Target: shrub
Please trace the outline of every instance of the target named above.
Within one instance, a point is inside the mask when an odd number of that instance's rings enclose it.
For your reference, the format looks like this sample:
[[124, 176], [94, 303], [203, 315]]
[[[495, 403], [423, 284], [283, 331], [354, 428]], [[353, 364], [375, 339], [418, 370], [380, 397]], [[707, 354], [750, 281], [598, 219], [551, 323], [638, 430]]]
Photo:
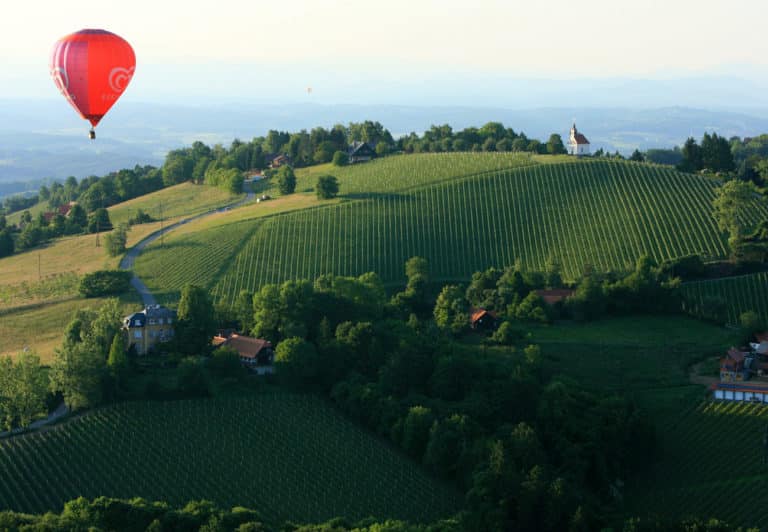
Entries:
[[327, 175], [323, 175], [318, 178], [316, 186], [316, 194], [319, 199], [332, 199], [339, 193], [339, 186], [338, 181], [335, 176]]
[[348, 164], [349, 160], [347, 153], [340, 151], [336, 151], [333, 156], [332, 163], [336, 166], [345, 166]]
[[132, 272], [120, 270], [101, 270], [84, 275], [80, 283], [79, 292], [85, 297], [95, 297], [120, 294], [128, 290], [132, 276]]

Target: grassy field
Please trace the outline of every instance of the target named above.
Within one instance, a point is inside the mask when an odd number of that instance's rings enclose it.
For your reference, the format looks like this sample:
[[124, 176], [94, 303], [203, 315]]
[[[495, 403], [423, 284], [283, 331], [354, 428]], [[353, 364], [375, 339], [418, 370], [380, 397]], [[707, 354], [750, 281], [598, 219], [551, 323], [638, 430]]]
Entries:
[[[714, 181], [658, 167], [623, 162], [587, 161], [542, 165], [510, 158], [510, 169], [457, 178], [454, 153], [395, 157], [367, 165], [343, 168], [342, 195], [345, 201], [327, 206], [265, 216], [235, 224], [220, 222], [217, 231], [189, 228], [186, 233], [170, 237], [165, 241], [182, 247], [152, 247], [137, 262], [137, 272], [151, 288], [165, 292], [166, 301], [174, 299], [182, 284], [205, 276], [205, 285], [220, 299], [229, 300], [242, 289], [254, 290], [265, 284], [295, 278], [313, 278], [322, 273], [353, 275], [375, 270], [388, 284], [403, 282], [403, 261], [416, 254], [427, 258], [435, 280], [466, 280], [473, 272], [487, 267], [511, 265], [518, 259], [528, 269], [542, 269], [550, 256], [560, 261], [566, 277], [574, 278], [588, 263], [601, 270], [625, 270], [642, 254], [649, 254], [659, 260], [694, 253], [723, 258], [727, 247], [711, 216]], [[202, 263], [194, 259], [177, 261], [179, 249], [192, 250], [215, 246], [224, 233], [231, 244]], [[484, 165], [474, 164], [478, 170], [503, 164], [490, 155]], [[483, 160], [483, 154], [472, 154], [473, 160]], [[419, 171], [410, 178], [413, 167]]]
[[696, 310], [705, 297], [719, 297], [727, 302], [727, 322], [735, 325], [739, 323], [739, 316], [746, 311], [754, 311], [761, 315], [764, 319], [768, 320], [768, 272], [762, 272], [743, 276], [687, 283], [683, 287], [683, 292], [686, 298], [688, 306], [695, 315]]
[[263, 393], [252, 397], [152, 403], [125, 403], [100, 409], [44, 432], [0, 441], [0, 507], [32, 512], [61, 509], [63, 502], [78, 496], [141, 497], [183, 505], [189, 500], [207, 499], [225, 507], [240, 505], [255, 508], [269, 521], [323, 521], [338, 515], [358, 519], [369, 516], [426, 521], [457, 512], [461, 498], [454, 490], [432, 479], [410, 460], [349, 421], [319, 399], [303, 395]]
[[690, 365], [709, 356], [722, 354], [736, 339], [733, 331], [701, 322], [691, 318], [674, 316], [636, 316], [603, 320], [587, 324], [570, 323], [553, 326], [531, 327], [532, 341], [542, 347], [545, 366], [552, 374], [564, 373], [591, 389], [633, 393], [665, 387], [688, 387]]
[[[0, 355], [17, 355], [23, 348], [28, 348], [39, 354], [43, 363], [47, 364], [53, 359], [54, 349], [60, 345], [66, 325], [71, 321], [74, 314], [78, 309], [90, 307], [96, 310], [107, 298], [94, 298], [88, 299], [72, 296], [56, 301], [50, 301], [16, 306], [12, 308], [0, 309]], [[121, 297], [122, 308], [126, 314], [141, 307], [140, 297], [133, 290]]]
[[182, 183], [113, 206], [108, 209], [113, 224], [126, 223], [139, 209], [159, 220], [161, 216], [160, 208], [162, 204], [162, 219], [193, 215], [204, 212], [232, 203], [243, 196], [231, 194], [215, 187]]

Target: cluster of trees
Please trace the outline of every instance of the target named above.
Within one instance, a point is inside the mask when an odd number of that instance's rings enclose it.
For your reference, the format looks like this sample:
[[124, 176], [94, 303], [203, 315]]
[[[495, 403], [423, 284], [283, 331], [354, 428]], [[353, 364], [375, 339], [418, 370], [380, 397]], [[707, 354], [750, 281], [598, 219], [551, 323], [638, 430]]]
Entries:
[[[192, 530], [226, 532], [457, 532], [467, 530], [457, 519], [451, 518], [428, 524], [418, 524], [394, 520], [378, 521], [371, 517], [355, 523], [343, 518], [333, 518], [324, 523], [298, 525], [290, 522], [276, 524], [264, 521], [258, 511], [242, 507], [236, 507], [229, 510], [220, 508], [210, 501], [191, 501], [182, 508], [175, 508], [165, 502], [152, 502], [139, 498], [127, 500], [102, 497], [91, 500], [82, 497], [67, 502], [60, 513], [24, 514], [6, 510], [0, 512], [0, 530], [43, 530], [54, 532], [75, 530], [156, 531], [182, 531]], [[733, 528], [726, 523], [715, 519], [688, 519], [677, 522], [633, 518], [626, 521], [623, 528], [625, 532], [710, 532], [752, 531]]]
[[6, 197], [0, 204], [0, 214], [9, 214], [26, 209], [36, 204], [39, 200], [38, 195], [17, 194]]
[[730, 142], [725, 138], [719, 136], [715, 133], [704, 133], [700, 144], [692, 137], [688, 138], [681, 149], [682, 159], [677, 165], [678, 169], [685, 172], [698, 172], [704, 170], [712, 172], [732, 172], [736, 168]]
[[[631, 473], [651, 459], [655, 448], [654, 431], [643, 414], [630, 402], [620, 397], [591, 394], [564, 378], [550, 379], [542, 365], [538, 346], [523, 346], [518, 357], [479, 357], [474, 349], [456, 342], [430, 319], [437, 311], [429, 291], [428, 263], [416, 257], [407, 263], [408, 284], [403, 291], [388, 297], [378, 276], [371, 272], [356, 278], [324, 275], [313, 282], [302, 280], [264, 286], [257, 294], [241, 293], [233, 310], [243, 329], [278, 343], [275, 361], [277, 375], [287, 386], [315, 390], [331, 398], [344, 413], [390, 440], [435, 473], [460, 485], [467, 493], [468, 507], [461, 517], [460, 527], [471, 530], [600, 528], [601, 504], [610, 503], [606, 495]], [[474, 302], [525, 300], [526, 276], [517, 270], [477, 274], [469, 292]], [[487, 279], [507, 276], [500, 287], [485, 288]], [[520, 292], [506, 295], [506, 291], [520, 281]]]
[[129, 289], [132, 276], [131, 271], [119, 270], [99, 270], [84, 275], [80, 280], [79, 289], [80, 294], [86, 297], [98, 297], [122, 294]]
[[728, 235], [728, 242], [733, 260], [739, 262], [743, 261], [762, 262], [768, 261], [768, 220], [763, 221], [755, 227], [749, 226], [747, 212], [751, 209], [755, 209], [760, 205], [766, 205], [766, 197], [760, 194], [752, 182], [739, 180], [730, 180], [717, 189], [713, 200], [714, 216], [720, 230]]
[[[329, 129], [318, 127], [293, 133], [271, 130], [264, 137], [257, 137], [248, 142], [235, 139], [228, 148], [219, 144], [210, 147], [198, 141], [188, 148], [173, 150], [168, 153], [162, 168], [162, 182], [167, 186], [187, 181], [206, 182], [219, 185], [225, 179], [220, 172], [228, 170], [243, 171], [266, 168], [276, 154], [287, 154], [293, 166], [300, 167], [314, 164], [331, 162], [337, 153], [344, 155], [353, 141], [365, 141], [376, 145], [380, 154], [386, 153], [395, 147], [395, 142], [390, 133], [379, 122], [367, 121], [359, 123], [351, 123], [346, 126], [338, 124]], [[234, 190], [234, 179], [230, 188]]]
[[488, 151], [510, 152], [510, 151], [546, 154], [567, 154], [562, 138], [559, 134], [552, 134], [546, 143], [535, 139], [529, 139], [523, 132], [517, 133], [511, 128], [506, 128], [501, 122], [489, 122], [479, 128], [469, 127], [455, 133], [450, 125], [433, 125], [420, 136], [413, 132], [397, 140], [397, 149], [406, 153], [437, 152]]
[[45, 413], [48, 394], [48, 381], [45, 371], [41, 366], [39, 356], [32, 352], [24, 351], [19, 354], [15, 361], [10, 356], [0, 357], [0, 429], [5, 430], [11, 430], [16, 428], [28, 426], [37, 416]]

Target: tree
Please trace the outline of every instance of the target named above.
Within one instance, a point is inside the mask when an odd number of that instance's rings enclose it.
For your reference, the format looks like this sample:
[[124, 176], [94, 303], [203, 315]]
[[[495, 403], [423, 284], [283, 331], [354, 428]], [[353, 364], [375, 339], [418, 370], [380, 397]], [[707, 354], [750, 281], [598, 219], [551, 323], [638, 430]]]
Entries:
[[102, 393], [102, 385], [105, 369], [105, 359], [104, 355], [95, 342], [86, 340], [82, 342], [65, 342], [63, 346], [56, 350], [50, 373], [50, 386], [52, 391], [62, 393], [65, 401], [72, 411], [97, 405], [101, 401]]
[[642, 152], [641, 152], [637, 149], [636, 148], [628, 160], [638, 162], [644, 162], [645, 158]]
[[0, 232], [0, 258], [12, 255], [14, 251], [14, 242], [11, 231], [7, 228], [3, 228]]
[[347, 153], [343, 151], [336, 151], [333, 156], [332, 162], [334, 166], [346, 166], [349, 162], [349, 158]]
[[103, 208], [98, 208], [88, 216], [88, 233], [98, 233], [112, 230], [112, 226], [107, 209]]
[[9, 430], [17, 426], [22, 427], [27, 427], [37, 415], [45, 412], [45, 401], [48, 389], [48, 377], [41, 365], [39, 356], [32, 352], [26, 351], [19, 354], [15, 362], [9, 357], [0, 357], [0, 418], [4, 429]]
[[445, 285], [438, 296], [433, 313], [436, 323], [438, 327], [455, 335], [459, 334], [467, 329], [469, 325], [469, 306], [464, 295], [464, 291], [455, 285]]
[[548, 154], [554, 155], [561, 154], [566, 154], [567, 152], [563, 143], [562, 137], [558, 134], [552, 134], [549, 138], [546, 146]]
[[407, 452], [417, 459], [421, 459], [426, 449], [430, 434], [430, 430], [434, 421], [434, 417], [430, 409], [422, 406], [414, 406], [409, 409], [408, 413], [403, 421], [403, 426], [402, 445]]
[[339, 193], [339, 185], [336, 177], [329, 175], [320, 175], [316, 185], [316, 194], [319, 199], [332, 199]]
[[756, 189], [751, 182], [732, 180], [716, 189], [713, 203], [714, 211], [713, 215], [721, 231], [729, 234], [728, 242], [732, 252], [732, 256], [738, 259], [740, 255], [740, 248], [746, 230], [744, 217], [744, 213], [756, 195]]
[[119, 385], [128, 369], [128, 358], [126, 352], [126, 344], [125, 335], [118, 333], [114, 335], [107, 360], [107, 366], [111, 375]]
[[703, 168], [703, 164], [701, 147], [699, 146], [694, 138], [689, 137], [683, 146], [682, 150], [682, 160], [677, 165], [677, 169], [684, 172], [697, 172]]
[[235, 318], [238, 322], [240, 326], [240, 331], [246, 334], [250, 332], [253, 327], [254, 310], [253, 307], [253, 293], [246, 290], [241, 290], [235, 301], [233, 310]]
[[750, 342], [755, 334], [766, 330], [766, 324], [762, 317], [757, 313], [753, 311], [748, 311], [741, 314], [739, 319], [741, 327], [742, 338], [744, 343]]
[[121, 224], [105, 236], [105, 243], [108, 254], [113, 257], [120, 255], [126, 251], [127, 235], [127, 227]]
[[178, 387], [180, 391], [190, 396], [205, 396], [209, 395], [208, 380], [201, 363], [195, 357], [185, 357], [179, 364], [177, 371]]
[[278, 375], [290, 384], [300, 387], [309, 385], [320, 372], [320, 360], [313, 344], [297, 337], [291, 337], [279, 343], [275, 351], [275, 367]]
[[216, 329], [214, 318], [214, 307], [206, 291], [202, 288], [188, 283], [182, 290], [177, 313], [177, 320], [175, 326], [175, 337], [181, 352], [192, 355], [202, 354], [207, 351], [211, 343], [211, 339]]
[[296, 186], [296, 178], [292, 167], [288, 165], [284, 165], [279, 168], [277, 173], [278, 187], [281, 194], [285, 195], [294, 193]]
[[74, 233], [84, 231], [88, 223], [88, 218], [85, 210], [80, 204], [74, 204], [70, 210], [67, 217], [67, 223], [69, 227], [67, 232]]

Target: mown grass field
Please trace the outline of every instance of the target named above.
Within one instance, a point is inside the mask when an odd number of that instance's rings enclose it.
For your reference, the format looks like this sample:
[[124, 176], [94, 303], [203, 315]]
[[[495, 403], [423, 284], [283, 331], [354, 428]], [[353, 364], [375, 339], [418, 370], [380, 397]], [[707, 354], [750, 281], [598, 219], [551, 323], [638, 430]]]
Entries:
[[120, 203], [109, 208], [110, 219], [114, 225], [127, 222], [140, 209], [154, 218], [160, 219], [162, 206], [162, 219], [199, 214], [234, 202], [243, 195], [234, 195], [215, 187], [184, 183], [170, 187]]
[[755, 311], [768, 321], [768, 272], [762, 272], [753, 274], [735, 277], [686, 283], [682, 288], [688, 306], [694, 314], [705, 298], [710, 297], [716, 297], [721, 298], [727, 302], [727, 320], [729, 324], [735, 325], [739, 324], [739, 318], [742, 313], [749, 311]]
[[49, 430], [0, 441], [0, 507], [35, 513], [60, 509], [65, 501], [80, 496], [142, 497], [182, 505], [191, 500], [207, 499], [227, 508], [239, 505], [255, 508], [269, 521], [318, 522], [337, 516], [359, 519], [369, 516], [427, 521], [455, 513], [460, 507], [460, 494], [429, 477], [418, 465], [359, 428], [316, 397], [283, 393], [262, 393], [251, 397], [152, 403], [138, 402], [124, 403], [97, 410]]
[[[551, 257], [561, 262], [565, 278], [576, 278], [587, 264], [601, 270], [627, 270], [644, 253], [660, 260], [696, 253], [709, 257], [724, 257], [728, 249], [710, 214], [715, 181], [659, 167], [616, 161], [584, 161], [542, 165], [516, 155], [505, 161], [511, 168], [461, 177], [460, 172], [479, 171], [506, 163], [499, 155], [469, 154], [470, 161], [484, 161], [456, 169], [457, 154], [433, 154], [398, 157], [340, 169], [342, 199], [340, 203], [276, 214], [230, 224], [220, 222], [215, 230], [191, 227], [166, 239], [167, 248], [151, 247], [136, 263], [139, 276], [166, 301], [173, 301], [185, 282], [201, 282], [221, 300], [230, 301], [242, 289], [255, 290], [262, 285], [297, 278], [313, 278], [325, 272], [351, 276], [374, 270], [390, 285], [404, 280], [403, 264], [411, 255], [427, 257], [434, 280], [466, 280], [475, 271], [493, 266], [502, 267], [520, 261], [527, 269], [542, 269]], [[206, 248], [216, 249], [209, 257], [195, 251]], [[768, 214], [764, 210], [753, 213], [756, 217]]]

